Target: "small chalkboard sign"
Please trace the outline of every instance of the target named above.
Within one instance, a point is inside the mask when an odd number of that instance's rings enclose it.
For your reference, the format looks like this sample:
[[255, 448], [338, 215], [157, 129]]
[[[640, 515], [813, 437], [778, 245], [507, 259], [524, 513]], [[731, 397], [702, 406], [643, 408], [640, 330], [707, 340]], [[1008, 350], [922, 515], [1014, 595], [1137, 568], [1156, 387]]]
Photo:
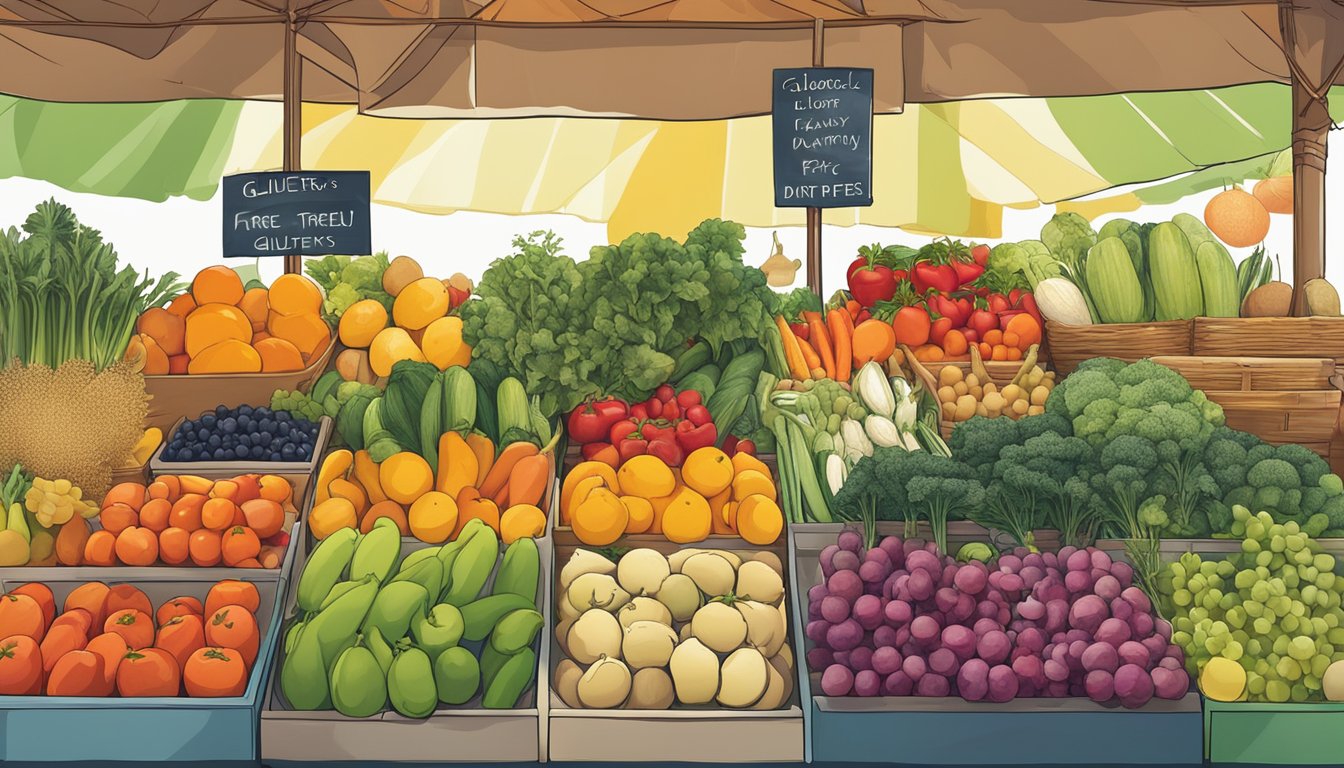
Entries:
[[774, 187], [777, 207], [833, 208], [872, 206], [872, 175], [873, 70], [848, 68], [774, 69], [772, 108]]
[[228, 257], [362, 255], [371, 254], [370, 175], [368, 171], [252, 172], [223, 178], [223, 256]]

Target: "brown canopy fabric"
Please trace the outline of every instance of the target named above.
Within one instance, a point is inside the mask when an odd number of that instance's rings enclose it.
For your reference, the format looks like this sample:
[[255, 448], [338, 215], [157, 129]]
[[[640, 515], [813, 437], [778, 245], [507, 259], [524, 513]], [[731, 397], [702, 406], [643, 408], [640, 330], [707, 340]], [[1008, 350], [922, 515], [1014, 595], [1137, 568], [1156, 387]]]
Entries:
[[[1288, 82], [1291, 78], [1276, 0], [691, 0], [110, 0], [58, 3], [51, 0], [0, 0], [0, 91], [24, 97], [76, 101], [145, 101], [200, 97], [278, 99], [281, 94], [284, 33], [292, 22], [306, 66], [302, 92], [306, 100], [352, 103], [373, 114], [408, 117], [615, 116], [667, 119], [714, 119], [767, 112], [771, 68], [811, 65], [815, 22], [821, 19], [824, 60], [827, 65], [875, 68], [878, 112], [899, 111], [905, 100], [921, 102], [1007, 95], [1053, 96], [1199, 88], [1265, 81]], [[1295, 0], [1297, 44], [1290, 46], [1303, 71], [1325, 79], [1338, 60], [1340, 9], [1335, 0]]]

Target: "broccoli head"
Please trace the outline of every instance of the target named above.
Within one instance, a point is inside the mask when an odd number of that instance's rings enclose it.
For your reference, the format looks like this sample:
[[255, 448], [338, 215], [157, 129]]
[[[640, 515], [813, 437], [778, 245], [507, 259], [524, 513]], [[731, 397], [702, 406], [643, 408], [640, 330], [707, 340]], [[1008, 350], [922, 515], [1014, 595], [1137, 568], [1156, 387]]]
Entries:
[[1021, 443], [1021, 426], [1037, 417], [1028, 418], [1016, 421], [1011, 419], [976, 416], [955, 426], [948, 442], [949, 449], [956, 458], [973, 469], [981, 482], [987, 484], [993, 477], [995, 463], [999, 460], [1001, 451], [1004, 447]]

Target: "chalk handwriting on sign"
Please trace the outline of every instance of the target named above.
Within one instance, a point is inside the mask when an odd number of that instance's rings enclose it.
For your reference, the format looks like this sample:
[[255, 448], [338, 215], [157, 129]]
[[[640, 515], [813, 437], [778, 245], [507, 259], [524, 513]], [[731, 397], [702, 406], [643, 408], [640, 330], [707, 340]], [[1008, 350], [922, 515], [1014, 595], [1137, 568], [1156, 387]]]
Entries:
[[873, 73], [872, 69], [829, 68], [774, 69], [772, 111], [775, 206], [780, 207], [848, 207], [872, 205], [872, 141]]
[[371, 253], [370, 176], [369, 171], [325, 171], [321, 172], [268, 172], [233, 175], [224, 177], [223, 233], [223, 256], [228, 257], [255, 257], [293, 255], [316, 256], [331, 254], [360, 255]]

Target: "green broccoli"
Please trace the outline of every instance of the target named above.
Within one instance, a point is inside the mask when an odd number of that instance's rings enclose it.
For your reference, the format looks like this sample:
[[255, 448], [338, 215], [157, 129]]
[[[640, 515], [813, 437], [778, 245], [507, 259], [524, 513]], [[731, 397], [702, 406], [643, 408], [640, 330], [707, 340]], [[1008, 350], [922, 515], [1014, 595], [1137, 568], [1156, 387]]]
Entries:
[[1021, 444], [1005, 447], [995, 468], [995, 474], [1013, 499], [1027, 508], [1039, 507], [1043, 510], [1046, 521], [1070, 543], [1086, 542], [1096, 523], [1088, 479], [1095, 470], [1092, 466], [1094, 454], [1088, 443], [1080, 438], [1048, 432], [1028, 439]]
[[1107, 443], [1100, 451], [1098, 457], [1098, 470], [1091, 478], [1092, 487], [1108, 508], [1112, 527], [1124, 526], [1126, 521], [1137, 518], [1140, 503], [1149, 496], [1150, 481], [1159, 464], [1156, 447], [1149, 441], [1133, 435], [1122, 435]]
[[879, 469], [891, 459], [885, 453], [891, 451], [904, 451], [892, 448], [877, 448], [872, 456], [864, 456], [851, 468], [841, 488], [832, 498], [831, 509], [839, 519], [860, 523], [863, 527], [866, 545], [872, 547], [876, 539], [875, 523], [880, 509], [890, 508], [892, 500], [889, 495], [887, 484], [879, 480]]
[[953, 429], [948, 445], [954, 457], [971, 467], [982, 484], [988, 485], [994, 476], [994, 466], [999, 460], [1002, 449], [1007, 446], [1018, 444], [1023, 440], [1022, 433], [1023, 427], [1041, 417], [1031, 417], [1017, 420], [977, 416], [960, 423]]
[[947, 553], [947, 524], [950, 519], [961, 519], [983, 505], [985, 488], [974, 477], [971, 468], [956, 460], [925, 452], [910, 452], [899, 462], [906, 474], [904, 488], [906, 499], [916, 518], [921, 518], [929, 524], [935, 542], [940, 552]]

